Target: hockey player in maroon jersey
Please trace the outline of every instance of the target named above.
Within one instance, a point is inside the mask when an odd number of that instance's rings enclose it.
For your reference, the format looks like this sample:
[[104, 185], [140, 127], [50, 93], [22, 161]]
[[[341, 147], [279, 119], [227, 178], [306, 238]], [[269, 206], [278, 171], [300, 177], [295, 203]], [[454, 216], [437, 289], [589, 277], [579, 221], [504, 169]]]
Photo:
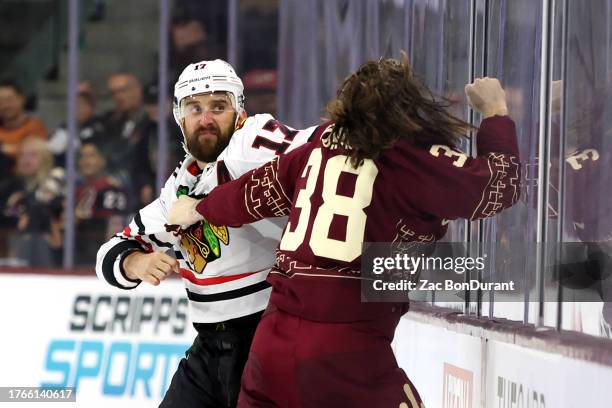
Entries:
[[453, 147], [469, 128], [468, 124], [449, 115], [443, 103], [434, 99], [429, 91], [413, 77], [406, 61], [384, 59], [377, 62], [367, 62], [343, 83], [335, 99], [328, 107], [332, 122], [322, 127], [313, 141], [231, 182], [218, 187], [202, 200], [181, 196], [169, 211], [169, 222], [186, 227], [204, 218], [214, 225], [250, 223], [265, 217], [290, 216], [277, 252], [276, 263], [267, 277], [273, 288], [268, 308], [257, 330], [243, 375], [239, 407], [424, 407], [419, 394], [395, 360], [391, 347], [394, 330], [408, 305], [401, 303], [362, 303], [360, 297], [360, 262], [363, 242], [434, 241], [445, 235], [448, 220], [459, 218], [477, 219], [494, 215], [515, 203], [519, 196], [519, 159], [514, 123], [508, 118], [504, 92], [496, 79], [479, 79], [466, 87], [469, 102], [484, 117], [477, 135], [478, 157], [469, 157]]

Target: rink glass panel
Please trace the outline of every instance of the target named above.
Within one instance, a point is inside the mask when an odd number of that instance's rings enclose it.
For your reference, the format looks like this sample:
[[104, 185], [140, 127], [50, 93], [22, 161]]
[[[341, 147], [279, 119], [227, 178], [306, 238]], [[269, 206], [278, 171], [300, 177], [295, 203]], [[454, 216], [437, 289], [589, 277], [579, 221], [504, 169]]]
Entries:
[[[602, 302], [570, 303], [562, 305], [561, 328], [569, 330], [576, 330], [606, 337], [611, 337], [612, 309], [610, 301], [612, 289], [609, 258], [612, 253], [612, 197], [610, 193], [612, 164], [612, 1], [596, 0], [582, 3], [568, 1], [566, 11], [559, 5], [555, 19], [561, 27], [565, 22], [567, 33], [564, 40], [562, 30], [557, 30], [555, 48], [557, 55], [555, 62], [556, 71], [553, 96], [558, 99], [551, 110], [551, 115], [555, 155], [551, 157], [552, 181], [558, 180], [551, 204], [559, 203], [562, 210], [551, 228], [561, 226], [550, 234], [565, 242], [580, 242], [585, 263], [590, 262], [603, 252], [608, 258], [599, 271], [589, 271], [595, 278], [593, 287], [597, 286], [602, 298]], [[566, 67], [565, 72], [561, 68], [564, 62]], [[562, 181], [565, 188], [559, 188]]]
[[245, 108], [249, 116], [262, 113], [269, 113], [276, 117], [277, 113], [278, 64], [279, 20], [279, 0], [253, 1], [237, 0], [236, 21], [236, 37], [234, 45], [230, 40], [228, 47], [229, 53], [235, 52], [234, 66], [241, 77], [245, 88], [244, 93], [246, 99]]
[[[158, 76], [158, 58], [160, 46], [159, 30], [160, 14], [159, 2], [153, 2], [144, 7], [142, 2], [127, 2], [118, 4], [106, 1], [104, 14], [99, 21], [91, 21], [87, 18], [81, 21], [82, 44], [79, 51], [79, 81], [89, 81], [96, 96], [95, 113], [100, 126], [95, 125], [95, 135], [91, 139], [97, 147], [97, 152], [79, 147], [75, 152], [75, 232], [73, 264], [77, 267], [92, 267], [96, 262], [96, 249], [114, 234], [122, 231], [138, 209], [152, 201], [157, 196], [155, 175], [158, 163], [166, 160], [167, 152], [157, 152], [157, 130], [159, 121], [165, 116], [157, 114]], [[103, 156], [106, 165], [96, 175], [91, 175], [98, 159], [95, 154]], [[130, 75], [130, 79], [117, 79], [117, 73]]]
[[[50, 139], [59, 126], [66, 124], [67, 107], [65, 82], [67, 77], [67, 54], [64, 47], [67, 41], [68, 29], [67, 2], [22, 1], [18, 2], [0, 2], [1, 45], [0, 50], [0, 79], [14, 81], [22, 90], [25, 97], [25, 112], [43, 121]], [[45, 144], [34, 142], [23, 143], [13, 158], [15, 168], [20, 167], [19, 161], [30, 163], [21, 169], [26, 175], [22, 180], [30, 180], [31, 186], [27, 187], [14, 175], [9, 174], [10, 161], [5, 161], [5, 157], [0, 158], [3, 173], [0, 180], [0, 265], [8, 267], [28, 267], [45, 268], [62, 267], [62, 251], [61, 240], [49, 238], [51, 230], [57, 231], [61, 229], [62, 185], [55, 185], [42, 201], [36, 198], [36, 191], [41, 189], [43, 182], [33, 179], [47, 180], [56, 165], [51, 158], [53, 156]], [[12, 104], [16, 98], [11, 90], [9, 98]]]
[[320, 123], [325, 114], [324, 108], [328, 101], [334, 97], [338, 85], [366, 59], [377, 59], [382, 56], [389, 57], [399, 57], [401, 48], [406, 49], [407, 21], [410, 11], [409, 2], [338, 1], [316, 0], [306, 2], [297, 0], [279, 1], [279, 64], [278, 115], [280, 119], [290, 125], [298, 128]]
[[[505, 89], [510, 117], [515, 121], [521, 161], [523, 165], [522, 188], [520, 201], [513, 207], [492, 219], [481, 221], [482, 240], [486, 248], [497, 242], [503, 248], [507, 248], [507, 252], [496, 255], [490, 273], [502, 280], [513, 280], [525, 293], [525, 302], [539, 301], [535, 298], [535, 258], [531, 250], [536, 239], [537, 207], [538, 143], [541, 44], [542, 32], [541, 26], [542, 14], [541, 3], [527, 0], [512, 1], [498, 0], [488, 2], [488, 23], [486, 29], [486, 52], [482, 54], [485, 70], [484, 75], [497, 77], [503, 85]], [[484, 315], [534, 322], [534, 313], [519, 303], [497, 302], [493, 298], [493, 305], [486, 304], [483, 310]]]
[[[429, 1], [415, 0], [405, 3], [407, 8], [407, 35], [406, 40], [409, 56], [415, 75], [423, 81], [436, 95], [446, 98], [453, 104], [449, 107], [453, 114], [469, 122], [469, 113], [464, 94], [464, 86], [470, 82], [470, 63], [471, 59], [470, 38], [470, 2]], [[467, 222], [462, 219], [450, 223], [448, 231], [443, 240], [450, 242], [462, 242], [466, 240], [468, 231]], [[427, 300], [436, 304], [459, 309], [464, 309], [460, 298], [455, 302], [435, 302], [435, 295]], [[460, 147], [464, 150], [468, 151], [471, 143], [468, 139], [464, 139]]]

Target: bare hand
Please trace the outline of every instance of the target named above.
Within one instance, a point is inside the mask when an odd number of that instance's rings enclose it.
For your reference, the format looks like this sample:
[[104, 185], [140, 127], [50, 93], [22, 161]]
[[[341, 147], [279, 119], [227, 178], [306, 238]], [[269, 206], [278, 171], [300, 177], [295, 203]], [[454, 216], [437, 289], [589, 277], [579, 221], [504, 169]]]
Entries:
[[197, 212], [196, 207], [200, 200], [189, 197], [185, 195], [181, 195], [172, 205], [168, 213], [168, 223], [172, 225], [179, 225], [184, 228], [188, 227], [203, 219], [203, 217]]
[[137, 251], [129, 254], [123, 261], [123, 267], [128, 278], [134, 280], [139, 279], [155, 286], [159, 285], [161, 281], [167, 278], [172, 272], [179, 273], [179, 264], [177, 260], [160, 251], [158, 252], [146, 253]]
[[484, 119], [496, 115], [508, 115], [505, 93], [498, 79], [486, 77], [477, 79], [471, 84], [466, 85], [465, 90], [470, 105], [474, 109], [482, 113]]

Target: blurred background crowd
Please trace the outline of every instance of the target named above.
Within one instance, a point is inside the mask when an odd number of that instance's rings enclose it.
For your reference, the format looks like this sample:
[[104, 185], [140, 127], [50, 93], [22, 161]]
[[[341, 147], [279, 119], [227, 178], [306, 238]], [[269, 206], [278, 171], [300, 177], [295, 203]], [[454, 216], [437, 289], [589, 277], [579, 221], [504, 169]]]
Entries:
[[[81, 36], [81, 78], [78, 86], [77, 107], [78, 133], [76, 160], [77, 182], [75, 187], [74, 212], [76, 227], [75, 266], [94, 265], [96, 252], [100, 244], [122, 228], [126, 219], [157, 196], [156, 188], [158, 124], [165, 122], [168, 130], [167, 172], [171, 172], [183, 156], [180, 131], [171, 116], [173, 86], [183, 68], [191, 62], [218, 58], [227, 59], [227, 4], [209, 0], [178, 0], [172, 2], [169, 32], [168, 98], [165, 112], [158, 112], [158, 43], [156, 26], [147, 30], [147, 24], [156, 22], [155, 9], [146, 1], [135, 1], [121, 6], [113, 0], [82, 1]], [[0, 8], [0, 30], [15, 30], [11, 36], [3, 36], [0, 73], [0, 258], [4, 264], [37, 267], [58, 267], [62, 265], [66, 152], [68, 143], [65, 94], [66, 82], [66, 1], [1, 1]], [[249, 114], [265, 112], [274, 114], [276, 109], [276, 81], [278, 13], [276, 1], [241, 1], [241, 36], [259, 38], [240, 54], [239, 74], [244, 82]], [[57, 51], [47, 60], [38, 52], [35, 59], [22, 57], [30, 48], [50, 46]], [[35, 41], [40, 24], [49, 24], [50, 35]], [[23, 66], [38, 63], [40, 70], [34, 71]]]

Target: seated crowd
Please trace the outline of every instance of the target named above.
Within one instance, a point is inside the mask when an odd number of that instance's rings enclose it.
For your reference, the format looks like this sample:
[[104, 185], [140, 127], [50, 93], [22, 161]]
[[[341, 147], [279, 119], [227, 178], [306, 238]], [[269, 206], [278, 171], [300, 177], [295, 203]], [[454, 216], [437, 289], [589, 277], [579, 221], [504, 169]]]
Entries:
[[[158, 113], [158, 85], [150, 85], [145, 90], [137, 77], [130, 73], [120, 72], [109, 76], [106, 89], [112, 100], [113, 108], [97, 114], [95, 94], [90, 82], [79, 83], [77, 97], [77, 116], [78, 130], [75, 142], [75, 168], [77, 176], [74, 205], [76, 230], [75, 249], [75, 266], [94, 265], [97, 248], [113, 234], [119, 231], [136, 210], [151, 202], [157, 194], [155, 190], [157, 163], [157, 136], [159, 119], [166, 120], [168, 132], [167, 172], [171, 173], [183, 156], [180, 131], [171, 117], [171, 101], [167, 105], [165, 115]], [[58, 267], [62, 266], [66, 160], [69, 136], [65, 121], [50, 132], [42, 121], [25, 110], [26, 97], [17, 83], [10, 81], [0, 81], [0, 166], [3, 176], [0, 180], [0, 265], [9, 265], [39, 267]], [[247, 106], [250, 114], [268, 112], [274, 114], [276, 109], [276, 72], [272, 70], [253, 70], [245, 75], [245, 87], [251, 98], [247, 98]]]
[[[77, 177], [74, 195], [75, 237], [75, 266], [89, 266], [95, 263], [96, 250], [110, 235], [119, 231], [136, 210], [151, 202], [158, 195], [155, 186], [158, 154], [157, 147], [158, 122], [166, 120], [168, 132], [166, 179], [184, 155], [181, 145], [182, 136], [171, 115], [171, 100], [167, 103], [165, 115], [158, 112], [158, 92], [155, 75], [150, 86], [144, 87], [137, 76], [129, 72], [117, 72], [107, 77], [106, 88], [94, 90], [89, 82], [79, 83], [77, 97], [77, 137], [75, 141], [75, 169]], [[56, 129], [49, 129], [44, 122], [26, 110], [26, 96], [17, 82], [0, 79], [0, 236], [0, 265], [25, 265], [33, 267], [61, 267], [63, 257], [67, 151], [69, 136], [65, 120]], [[194, 61], [226, 57], [226, 28], [216, 22], [226, 20], [227, 9], [216, 7], [213, 0], [182, 0], [175, 2], [170, 28], [170, 53], [169, 78], [172, 86], [184, 66]], [[276, 65], [276, 50], [269, 46], [276, 33], [276, 11], [252, 5], [240, 11], [254, 16], [258, 22], [245, 27], [244, 35], [256, 31], [261, 34], [261, 25], [272, 27], [266, 34], [271, 40], [262, 42], [263, 50], [258, 49], [257, 58], [246, 56], [243, 65], [247, 112], [252, 115], [258, 113], [276, 113], [276, 70], [267, 68]], [[90, 11], [90, 22], [105, 18], [105, 1], [95, 1]], [[103, 92], [112, 102], [112, 108], [105, 111], [98, 108], [96, 95]]]
[[[78, 128], [75, 163], [77, 178], [75, 189], [76, 265], [90, 265], [94, 263], [97, 247], [111, 235], [121, 229], [127, 216], [153, 199], [156, 169], [153, 156], [157, 134], [157, 89], [152, 86], [145, 91], [137, 77], [128, 73], [115, 73], [108, 78], [108, 88], [114, 107], [108, 111], [97, 115], [94, 93], [91, 86], [86, 82], [79, 84], [77, 100], [77, 114]], [[66, 154], [68, 143], [68, 132], [65, 122], [49, 133], [42, 121], [24, 110], [26, 96], [15, 82], [1, 81], [0, 86], [0, 168], [3, 174], [0, 184], [0, 262], [37, 267], [62, 266]], [[175, 126], [168, 126], [170, 138], [168, 160], [175, 163], [181, 158], [180, 137]]]

